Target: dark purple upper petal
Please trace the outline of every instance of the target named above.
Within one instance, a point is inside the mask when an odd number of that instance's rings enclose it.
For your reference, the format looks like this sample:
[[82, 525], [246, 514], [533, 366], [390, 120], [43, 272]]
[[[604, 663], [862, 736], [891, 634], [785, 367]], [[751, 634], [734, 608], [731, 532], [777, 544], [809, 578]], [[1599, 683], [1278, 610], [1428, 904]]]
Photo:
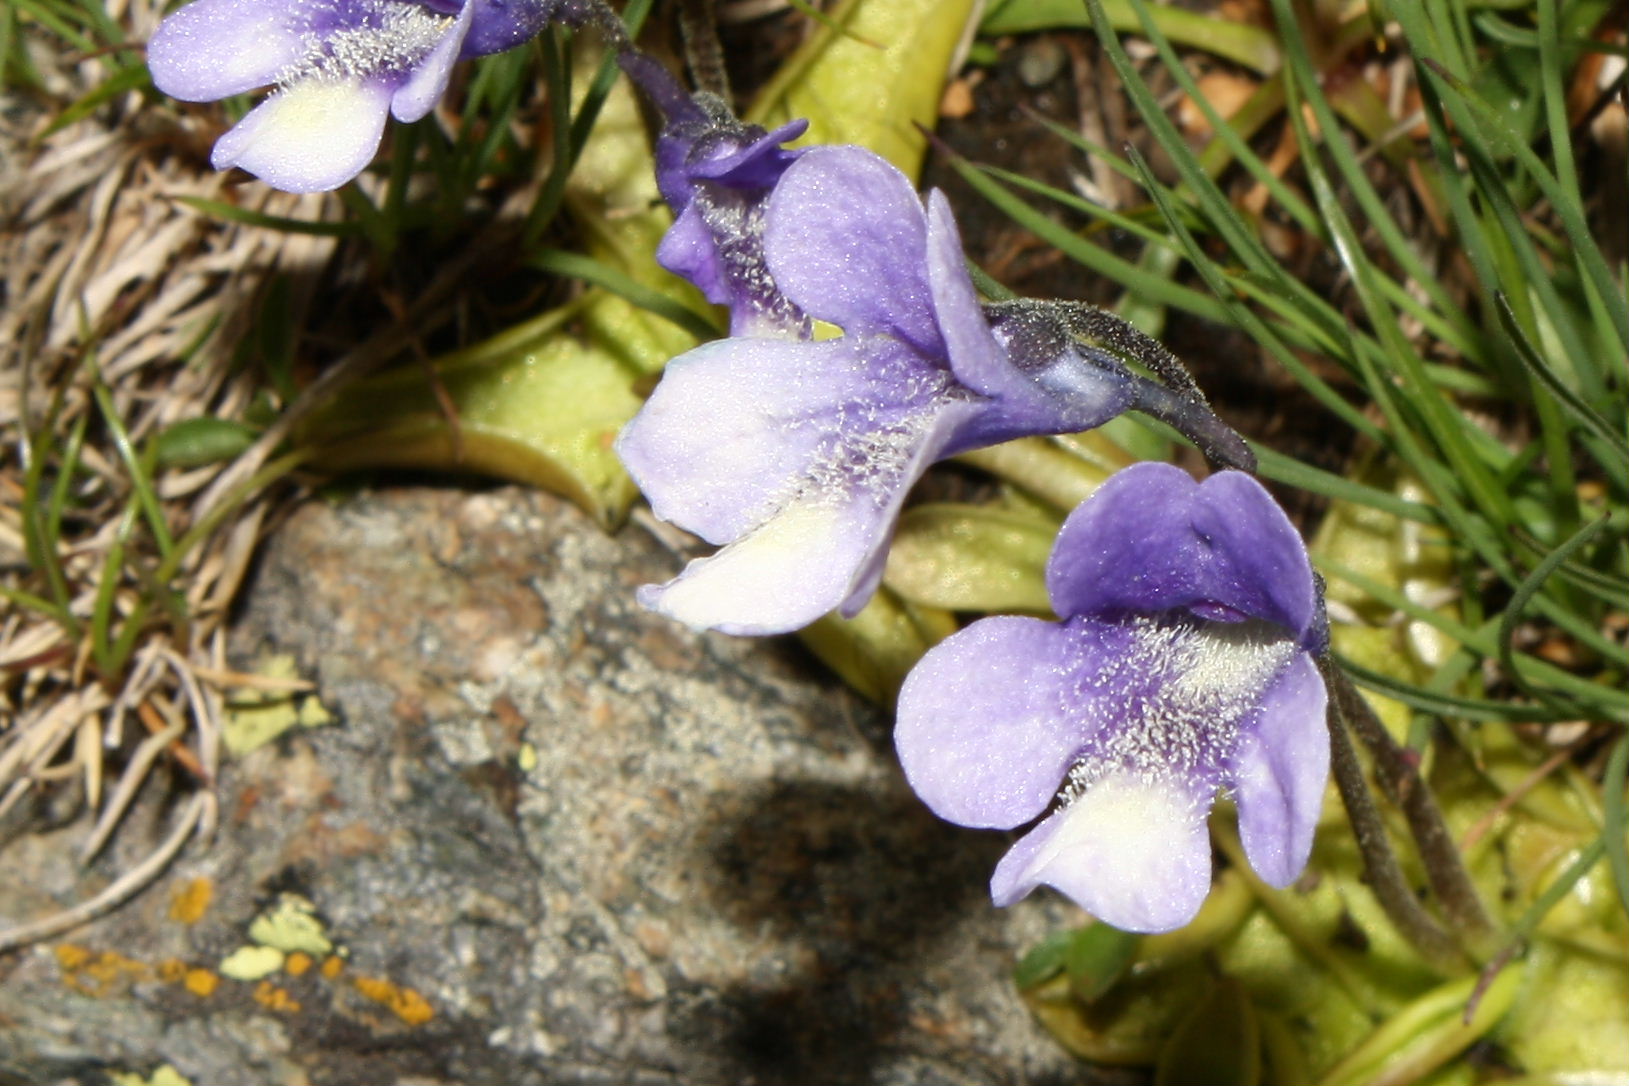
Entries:
[[587, 17], [585, 6], [574, 0], [469, 0], [467, 5], [472, 11], [472, 20], [468, 34], [463, 40], [460, 55], [464, 57], [484, 56], [508, 50], [536, 36], [548, 23], [557, 19], [575, 25]]
[[1061, 531], [1046, 573], [1054, 609], [1063, 616], [1190, 609], [1207, 617], [1252, 617], [1281, 625], [1308, 648], [1321, 642], [1316, 590], [1303, 542], [1281, 509], [1260, 484], [1240, 472], [1224, 471], [1199, 484], [1181, 470], [1166, 464], [1140, 463], [1117, 473], [1068, 517]]

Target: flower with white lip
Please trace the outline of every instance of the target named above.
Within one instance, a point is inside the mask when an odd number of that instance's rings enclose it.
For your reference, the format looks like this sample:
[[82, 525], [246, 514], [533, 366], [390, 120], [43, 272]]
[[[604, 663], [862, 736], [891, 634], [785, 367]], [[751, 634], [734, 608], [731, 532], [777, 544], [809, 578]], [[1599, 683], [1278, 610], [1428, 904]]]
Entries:
[[978, 621], [931, 650], [907, 679], [899, 699], [896, 746], [911, 788], [943, 819], [969, 827], [1012, 829], [1046, 814], [1001, 860], [990, 883], [996, 905], [1012, 904], [1043, 884], [1056, 887], [1101, 920], [1125, 930], [1149, 932], [1178, 928], [1196, 914], [1210, 886], [1211, 856], [1206, 817], [1219, 790], [1232, 792], [1246, 856], [1265, 882], [1284, 887], [1300, 873], [1308, 857], [1329, 765], [1325, 688], [1313, 660], [1328, 636], [1319, 593], [1300, 536], [1260, 484], [1241, 472], [1223, 471], [1198, 484], [1175, 467], [1145, 462], [1117, 473], [1067, 519], [1046, 570], [1049, 593], [1062, 623], [1003, 616]]
[[[762, 275], [748, 278], [786, 301], [784, 311], [758, 296], [741, 304], [752, 332], [709, 343], [673, 360], [651, 398], [618, 438], [617, 452], [658, 515], [724, 548], [692, 563], [669, 584], [642, 588], [641, 603], [695, 627], [751, 636], [792, 631], [835, 609], [852, 616], [870, 598], [880, 579], [894, 522], [909, 489], [938, 459], [1021, 436], [1081, 431], [1133, 408], [1149, 411], [1240, 459], [1250, 453], [1189, 385], [1171, 388], [1131, 372], [1115, 353], [1073, 338], [1075, 310], [1033, 302], [980, 306], [945, 196], [931, 192], [926, 208], [905, 176], [874, 153], [855, 146], [813, 147], [788, 163], [769, 134], [726, 146], [730, 162], [742, 155], [774, 183], [740, 250], [760, 252]], [[782, 312], [810, 317], [842, 330], [836, 338], [814, 340]], [[714, 252], [720, 238], [697, 227], [693, 251]], [[1137, 335], [1106, 313], [1096, 315], [1125, 339]]]
[[596, 0], [205, 0], [195, 0], [164, 20], [148, 44], [148, 62], [157, 89], [186, 101], [209, 101], [273, 85], [278, 89], [217, 141], [210, 160], [217, 169], [239, 166], [285, 192], [312, 192], [337, 188], [360, 173], [378, 149], [387, 113], [406, 123], [424, 117], [446, 89], [452, 66], [459, 58], [495, 53], [522, 43], [554, 19], [581, 23]]

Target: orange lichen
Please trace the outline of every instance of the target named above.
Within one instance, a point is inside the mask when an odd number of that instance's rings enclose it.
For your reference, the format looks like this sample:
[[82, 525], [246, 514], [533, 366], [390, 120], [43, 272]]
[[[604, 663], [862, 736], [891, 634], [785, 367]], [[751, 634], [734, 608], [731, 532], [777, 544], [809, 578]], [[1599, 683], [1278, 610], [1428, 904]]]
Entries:
[[54, 952], [60, 967], [67, 972], [72, 972], [81, 968], [91, 960], [93, 956], [92, 951], [76, 944], [63, 943], [55, 945]]
[[256, 1002], [274, 1011], [293, 1013], [301, 1010], [301, 1004], [284, 989], [276, 986], [267, 980], [262, 980], [252, 994]]
[[125, 984], [151, 976], [153, 970], [145, 964], [110, 950], [95, 954], [88, 949], [71, 944], [61, 944], [56, 949], [56, 956], [64, 971], [63, 984], [76, 991], [95, 997], [105, 996]]
[[313, 960], [310, 955], [302, 951], [295, 951], [289, 955], [284, 964], [284, 971], [292, 976], [298, 977], [309, 971], [313, 964]]
[[320, 968], [320, 974], [326, 979], [331, 981], [337, 978], [344, 970], [344, 960], [335, 954], [324, 959]]
[[186, 971], [184, 979], [184, 984], [188, 991], [201, 998], [207, 997], [213, 994], [220, 982], [219, 976], [210, 970], [203, 968], [193, 968]]
[[177, 958], [172, 957], [161, 961], [157, 968], [158, 979], [166, 983], [176, 983], [181, 981], [185, 978], [188, 968], [185, 962]]
[[169, 913], [170, 918], [184, 924], [191, 925], [197, 923], [206, 913], [213, 897], [213, 885], [210, 879], [198, 876], [173, 891]]
[[402, 987], [382, 978], [358, 977], [353, 982], [356, 989], [365, 997], [387, 1007], [408, 1026], [417, 1026], [429, 1021], [434, 1015], [433, 1009], [425, 998], [414, 989]]

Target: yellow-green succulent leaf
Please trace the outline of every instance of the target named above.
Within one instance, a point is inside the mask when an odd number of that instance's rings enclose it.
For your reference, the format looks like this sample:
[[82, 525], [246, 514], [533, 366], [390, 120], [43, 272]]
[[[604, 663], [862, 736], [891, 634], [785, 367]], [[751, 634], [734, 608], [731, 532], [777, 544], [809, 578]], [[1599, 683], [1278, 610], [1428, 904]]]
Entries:
[[919, 171], [927, 140], [918, 127], [931, 128], [937, 119], [940, 97], [952, 62], [968, 33], [976, 6], [973, 0], [846, 0], [832, 14], [832, 20], [843, 32], [821, 26], [760, 93], [746, 119], [771, 128], [802, 116], [811, 122], [803, 143], [818, 144], [854, 143], [874, 150], [914, 179]]
[[887, 558], [884, 582], [903, 598], [913, 603], [946, 610], [1051, 614], [1044, 576], [1046, 564], [1058, 526], [1057, 521], [1021, 513], [960, 503], [929, 503], [911, 508], [902, 517]]

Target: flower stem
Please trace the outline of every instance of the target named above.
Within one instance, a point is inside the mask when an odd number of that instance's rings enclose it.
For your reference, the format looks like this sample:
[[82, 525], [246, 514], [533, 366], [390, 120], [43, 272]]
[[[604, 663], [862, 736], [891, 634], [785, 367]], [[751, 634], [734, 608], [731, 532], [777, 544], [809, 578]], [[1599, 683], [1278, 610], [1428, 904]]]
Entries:
[[727, 102], [731, 100], [729, 81], [717, 28], [714, 0], [683, 0], [679, 6], [679, 28], [683, 43], [686, 62], [698, 89], [711, 93]]
[[1414, 757], [1393, 739], [1342, 669], [1331, 663], [1321, 668], [1342, 716], [1374, 757], [1377, 780], [1388, 799], [1400, 808], [1408, 824], [1432, 888], [1453, 928], [1460, 933], [1461, 943], [1480, 961], [1497, 952], [1498, 933], [1464, 864], [1462, 856], [1429, 789], [1421, 777]]
[[1319, 668], [1334, 695], [1329, 702], [1327, 719], [1331, 745], [1331, 768], [1364, 862], [1366, 878], [1380, 904], [1399, 932], [1432, 966], [1446, 973], [1456, 972], [1465, 963], [1456, 945], [1445, 929], [1424, 909], [1404, 877], [1389, 843], [1385, 828], [1368, 790], [1357, 756], [1346, 731], [1346, 708], [1340, 692], [1345, 676], [1327, 654], [1319, 657]]

